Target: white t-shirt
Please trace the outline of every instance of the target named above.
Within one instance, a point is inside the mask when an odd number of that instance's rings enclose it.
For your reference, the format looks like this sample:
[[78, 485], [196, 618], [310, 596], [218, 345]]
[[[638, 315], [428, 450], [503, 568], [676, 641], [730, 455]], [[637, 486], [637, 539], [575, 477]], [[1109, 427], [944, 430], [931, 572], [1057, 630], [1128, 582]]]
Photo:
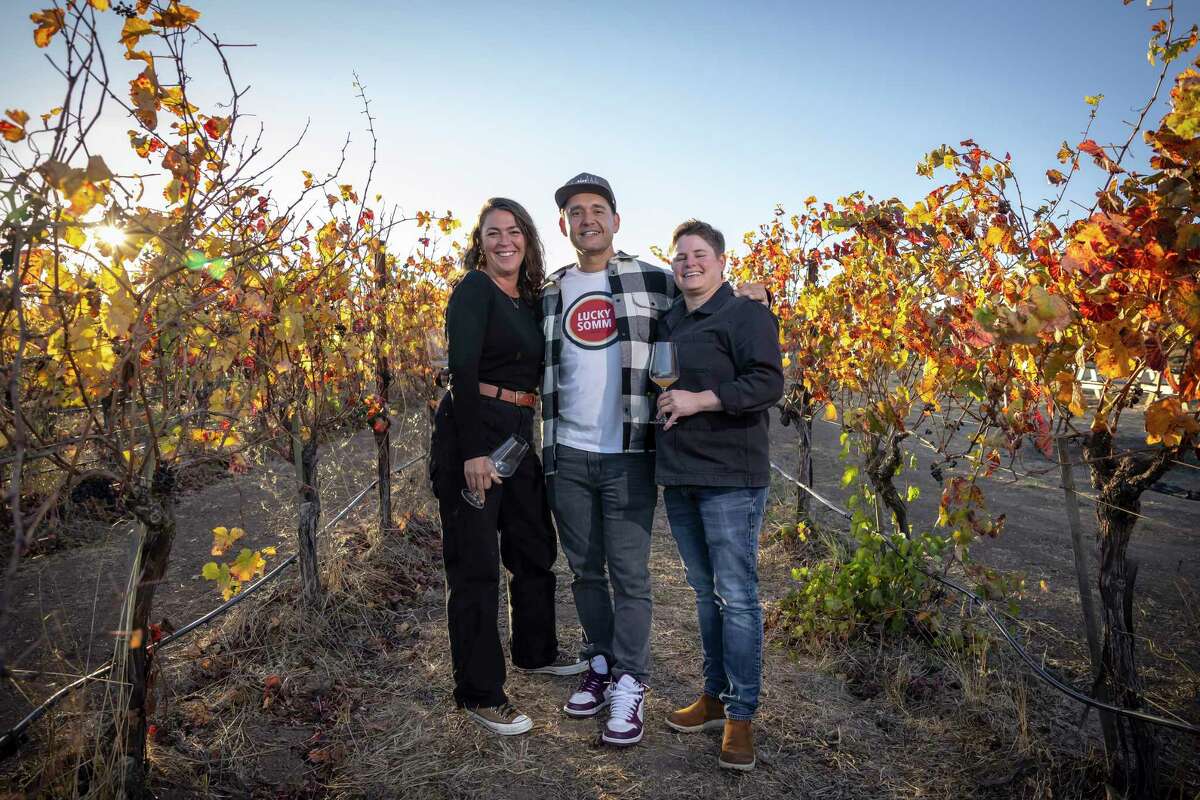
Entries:
[[585, 273], [576, 266], [568, 270], [561, 279], [562, 313], [562, 350], [558, 375], [558, 404], [557, 441], [565, 445], [590, 452], [617, 453], [622, 451], [623, 408], [621, 392], [621, 354], [614, 308], [606, 270]]

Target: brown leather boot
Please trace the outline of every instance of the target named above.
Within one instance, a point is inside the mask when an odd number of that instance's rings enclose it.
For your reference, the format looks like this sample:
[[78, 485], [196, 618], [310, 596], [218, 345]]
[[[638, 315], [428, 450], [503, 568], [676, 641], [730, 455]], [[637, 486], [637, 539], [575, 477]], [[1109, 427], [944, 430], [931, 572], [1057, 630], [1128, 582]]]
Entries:
[[721, 768], [749, 771], [753, 769], [756, 761], [751, 720], [736, 720], [730, 719], [725, 722], [722, 746], [718, 763]]
[[667, 725], [677, 731], [689, 733], [702, 731], [708, 729], [716, 729], [724, 727], [725, 721], [724, 704], [718, 699], [702, 693], [697, 701], [687, 707], [674, 711], [667, 716]]

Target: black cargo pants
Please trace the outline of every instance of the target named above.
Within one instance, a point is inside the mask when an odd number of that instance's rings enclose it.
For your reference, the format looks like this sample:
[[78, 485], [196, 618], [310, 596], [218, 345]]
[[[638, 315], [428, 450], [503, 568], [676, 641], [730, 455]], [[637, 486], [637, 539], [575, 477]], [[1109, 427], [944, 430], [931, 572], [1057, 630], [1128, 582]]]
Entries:
[[478, 511], [461, 497], [466, 484], [453, 421], [454, 409], [451, 393], [444, 395], [435, 415], [431, 449], [430, 475], [441, 514], [443, 557], [446, 579], [446, 603], [456, 702], [459, 706], [495, 706], [507, 701], [503, 688], [507, 671], [498, 630], [499, 563], [508, 571], [509, 647], [514, 665], [531, 669], [553, 662], [558, 652], [555, 615], [555, 575], [552, 568], [558, 551], [540, 464], [532, 438], [533, 410], [491, 398], [482, 398], [481, 412], [487, 447], [493, 449], [514, 433], [531, 442], [530, 449], [515, 473], [486, 492], [484, 509]]

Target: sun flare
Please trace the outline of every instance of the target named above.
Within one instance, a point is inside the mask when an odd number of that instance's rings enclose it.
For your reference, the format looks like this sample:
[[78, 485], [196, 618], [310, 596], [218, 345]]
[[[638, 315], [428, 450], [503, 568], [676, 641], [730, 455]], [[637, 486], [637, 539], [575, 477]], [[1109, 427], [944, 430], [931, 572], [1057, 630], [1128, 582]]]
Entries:
[[118, 247], [126, 243], [126, 233], [121, 229], [112, 225], [107, 224], [97, 227], [94, 231], [94, 236], [97, 241], [112, 247]]

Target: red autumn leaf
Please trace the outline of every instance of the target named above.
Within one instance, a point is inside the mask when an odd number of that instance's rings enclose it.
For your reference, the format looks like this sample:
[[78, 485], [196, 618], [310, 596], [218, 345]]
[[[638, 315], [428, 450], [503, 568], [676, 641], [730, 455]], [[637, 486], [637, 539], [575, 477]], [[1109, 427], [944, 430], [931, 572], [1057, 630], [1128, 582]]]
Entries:
[[1115, 304], [1109, 303], [1098, 304], [1086, 301], [1079, 305], [1080, 314], [1086, 319], [1096, 322], [1106, 322], [1116, 318], [1118, 314], [1118, 310]]
[[1086, 139], [1077, 146], [1079, 151], [1092, 156], [1096, 164], [1111, 174], [1123, 172], [1125, 171], [1115, 163], [1111, 159], [1101, 146], [1097, 144], [1094, 140]]
[[25, 132], [23, 128], [14, 125], [4, 120], [0, 120], [0, 135], [9, 142], [17, 142], [22, 140], [25, 136]]

